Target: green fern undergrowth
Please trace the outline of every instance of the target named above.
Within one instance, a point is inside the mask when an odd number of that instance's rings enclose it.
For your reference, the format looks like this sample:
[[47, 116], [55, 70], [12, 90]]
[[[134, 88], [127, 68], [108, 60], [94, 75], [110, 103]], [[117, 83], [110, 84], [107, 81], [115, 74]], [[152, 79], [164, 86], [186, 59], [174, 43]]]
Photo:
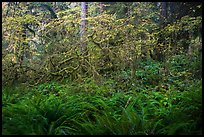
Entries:
[[[78, 83], [73, 81], [63, 82], [52, 81], [40, 84], [34, 87], [25, 86], [20, 84], [8, 87], [3, 87], [2, 96], [2, 134], [5, 135], [195, 135], [202, 135], [202, 80], [189, 73], [179, 73], [185, 70], [178, 70], [178, 65], [171, 64], [170, 69], [171, 75], [160, 77], [162, 76], [155, 77], [162, 64], [155, 62], [143, 62], [135, 73], [136, 77], [133, 80], [130, 75], [130, 70], [127, 69], [114, 72], [109, 77], [103, 78], [99, 85], [94, 79], [86, 77], [83, 83]], [[156, 83], [153, 81], [160, 81]]]

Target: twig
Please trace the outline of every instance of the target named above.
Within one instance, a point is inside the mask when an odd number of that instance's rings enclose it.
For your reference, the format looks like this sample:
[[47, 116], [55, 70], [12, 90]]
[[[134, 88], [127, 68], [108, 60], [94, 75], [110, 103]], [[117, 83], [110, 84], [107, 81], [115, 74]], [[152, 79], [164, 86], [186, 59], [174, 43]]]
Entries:
[[132, 97], [130, 97], [127, 102], [125, 106], [125, 108], [128, 106]]

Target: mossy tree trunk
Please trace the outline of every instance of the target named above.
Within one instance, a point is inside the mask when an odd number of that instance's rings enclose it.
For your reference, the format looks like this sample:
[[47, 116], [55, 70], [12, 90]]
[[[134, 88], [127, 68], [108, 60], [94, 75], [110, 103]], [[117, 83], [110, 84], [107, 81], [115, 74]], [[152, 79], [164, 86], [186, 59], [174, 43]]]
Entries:
[[88, 14], [88, 6], [87, 2], [81, 2], [81, 24], [80, 31], [81, 45], [81, 53], [83, 54], [87, 52], [87, 44], [85, 38], [86, 34], [87, 22], [86, 18]]

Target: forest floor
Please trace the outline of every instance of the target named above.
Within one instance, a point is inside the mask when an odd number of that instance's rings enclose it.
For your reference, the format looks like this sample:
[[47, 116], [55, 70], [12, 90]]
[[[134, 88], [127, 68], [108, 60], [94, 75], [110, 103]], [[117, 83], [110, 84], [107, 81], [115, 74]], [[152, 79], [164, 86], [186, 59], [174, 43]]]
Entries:
[[119, 70], [115, 72], [111, 72], [104, 74], [102, 80], [99, 85], [93, 78], [89, 77], [84, 78], [84, 82], [80, 83], [67, 79], [61, 82], [55, 81], [54, 80], [46, 83], [42, 83], [36, 86], [31, 88], [26, 85], [20, 84], [3, 87], [2, 96], [2, 134], [6, 135], [10, 134], [23, 135], [27, 134], [32, 135], [171, 135], [180, 134], [185, 135], [202, 134], [202, 79], [199, 72], [200, 63], [196, 57], [189, 58], [183, 55], [177, 55], [169, 59], [168, 74], [161, 72], [162, 63], [152, 60], [140, 62], [135, 73], [135, 78], [132, 78], [130, 69]]

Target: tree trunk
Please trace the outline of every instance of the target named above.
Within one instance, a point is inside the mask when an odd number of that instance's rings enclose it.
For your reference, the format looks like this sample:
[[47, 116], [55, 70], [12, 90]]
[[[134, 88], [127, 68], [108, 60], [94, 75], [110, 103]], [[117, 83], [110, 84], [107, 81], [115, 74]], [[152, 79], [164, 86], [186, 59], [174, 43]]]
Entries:
[[83, 73], [87, 72], [89, 67], [87, 66], [90, 65], [86, 62], [88, 62], [88, 59], [86, 55], [88, 54], [87, 51], [86, 35], [87, 21], [86, 19], [87, 15], [87, 2], [81, 2], [81, 21], [80, 32], [80, 36], [81, 40], [80, 38], [81, 44], [80, 49], [82, 57], [84, 58], [82, 59], [80, 65], [81, 63], [81, 73]]
[[101, 15], [104, 11], [104, 6], [103, 2], [98, 3], [100, 4], [100, 13]]
[[161, 2], [161, 14], [160, 12], [161, 18], [161, 22], [162, 26], [165, 26], [166, 21], [167, 17], [167, 3], [165, 2]]
[[169, 5], [170, 10], [169, 13], [170, 11], [169, 16], [169, 21], [171, 22], [175, 22], [176, 21], [175, 12], [175, 2], [170, 2], [168, 3]]
[[87, 24], [87, 20], [84, 19], [87, 17], [88, 10], [88, 6], [87, 2], [81, 2], [81, 25], [80, 30], [81, 44], [81, 52], [83, 55], [86, 51], [87, 45], [85, 41], [86, 30]]

